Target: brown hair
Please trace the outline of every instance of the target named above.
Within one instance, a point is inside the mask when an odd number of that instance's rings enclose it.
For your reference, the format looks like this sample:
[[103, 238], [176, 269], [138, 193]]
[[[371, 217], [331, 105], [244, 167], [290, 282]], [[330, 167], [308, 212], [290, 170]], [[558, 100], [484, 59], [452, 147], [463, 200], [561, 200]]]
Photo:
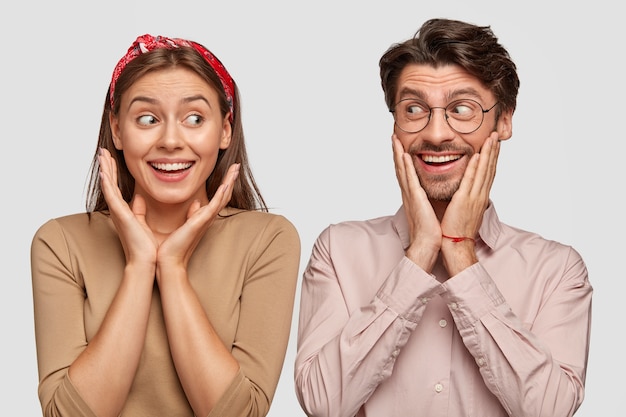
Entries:
[[[122, 151], [116, 149], [113, 143], [109, 115], [118, 113], [121, 96], [140, 78], [148, 73], [175, 67], [182, 67], [192, 70], [205, 80], [218, 94], [222, 118], [229, 112], [229, 104], [222, 84], [216, 73], [201, 55], [191, 47], [181, 47], [177, 48], [159, 48], [140, 55], [127, 64], [117, 80], [113, 99], [114, 105], [112, 109], [108, 87], [105, 100], [97, 146], [91, 165], [86, 205], [87, 211], [108, 211], [108, 205], [103, 195], [99, 175], [98, 148], [106, 148], [116, 161], [118, 168], [118, 185], [125, 201], [130, 202], [133, 195], [135, 181], [125, 163]], [[234, 163], [240, 163], [240, 174], [235, 184], [229, 206], [242, 209], [269, 211], [253, 177], [247, 156], [240, 110], [240, 101], [238, 88], [233, 80], [234, 88], [233, 101], [232, 136], [229, 148], [219, 151], [215, 168], [206, 181], [206, 188], [209, 199], [214, 195], [229, 167]]]
[[495, 96], [499, 104], [498, 115], [503, 110], [515, 110], [517, 96], [520, 84], [515, 65], [506, 49], [500, 44], [489, 26], [479, 26], [455, 20], [443, 19], [432, 19], [425, 22], [411, 39], [393, 45], [384, 53], [379, 62], [381, 82], [388, 108], [394, 109], [398, 85], [397, 81], [403, 69], [410, 64], [424, 64], [436, 67], [452, 64], [459, 66], [482, 82]]

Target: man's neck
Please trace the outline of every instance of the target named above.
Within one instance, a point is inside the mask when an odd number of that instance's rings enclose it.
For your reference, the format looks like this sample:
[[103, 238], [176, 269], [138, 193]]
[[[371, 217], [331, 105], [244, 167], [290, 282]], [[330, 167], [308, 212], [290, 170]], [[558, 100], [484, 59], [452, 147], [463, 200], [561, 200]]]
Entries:
[[433, 200], [429, 200], [440, 223], [450, 202], [449, 201]]

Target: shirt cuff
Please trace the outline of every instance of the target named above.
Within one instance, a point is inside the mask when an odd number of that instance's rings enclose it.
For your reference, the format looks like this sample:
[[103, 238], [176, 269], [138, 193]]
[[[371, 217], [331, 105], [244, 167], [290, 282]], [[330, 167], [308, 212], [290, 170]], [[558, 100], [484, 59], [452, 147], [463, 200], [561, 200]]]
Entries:
[[392, 271], [383, 284], [377, 293], [377, 297], [400, 316], [412, 322], [418, 322], [420, 315], [419, 310], [424, 307], [432, 297], [443, 292], [443, 288], [433, 275], [428, 273], [419, 267], [405, 256]]
[[476, 321], [505, 302], [504, 298], [488, 273], [480, 263], [476, 263], [460, 273], [449, 279], [442, 285], [445, 291], [442, 295], [448, 306], [459, 329], [473, 327]]

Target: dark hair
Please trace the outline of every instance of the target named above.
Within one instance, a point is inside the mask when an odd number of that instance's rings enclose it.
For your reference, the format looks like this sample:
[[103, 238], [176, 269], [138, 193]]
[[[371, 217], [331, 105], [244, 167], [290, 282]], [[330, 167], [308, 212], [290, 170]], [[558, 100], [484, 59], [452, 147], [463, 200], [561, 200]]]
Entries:
[[398, 85], [397, 82], [401, 72], [408, 64], [424, 64], [436, 67], [452, 64], [457, 65], [481, 81], [483, 85], [493, 93], [499, 103], [498, 114], [503, 110], [515, 110], [517, 96], [520, 84], [515, 65], [506, 49], [500, 44], [489, 26], [479, 26], [456, 20], [442, 19], [432, 19], [425, 22], [411, 39], [393, 45], [384, 53], [379, 62], [381, 82], [388, 108], [394, 109]]
[[[121, 96], [140, 78], [148, 73], [178, 67], [189, 69], [196, 73], [215, 89], [218, 95], [222, 117], [224, 117], [230, 109], [223, 86], [214, 70], [197, 51], [190, 47], [180, 47], [176, 48], [161, 48], [139, 55], [127, 64], [117, 80], [114, 95], [114, 105], [112, 109], [108, 87], [105, 100], [97, 146], [91, 165], [86, 205], [87, 211], [108, 211], [108, 205], [103, 195], [99, 175], [98, 148], [108, 149], [118, 166], [118, 185], [125, 201], [130, 202], [133, 196], [135, 181], [126, 165], [122, 151], [117, 150], [113, 144], [109, 115], [118, 113]], [[232, 136], [229, 148], [219, 151], [215, 168], [206, 181], [206, 188], [209, 199], [214, 195], [229, 167], [234, 163], [241, 163], [239, 176], [235, 184], [229, 206], [242, 209], [269, 211], [254, 179], [249, 164], [245, 144], [240, 111], [240, 101], [238, 88], [233, 80], [234, 87], [233, 100]]]

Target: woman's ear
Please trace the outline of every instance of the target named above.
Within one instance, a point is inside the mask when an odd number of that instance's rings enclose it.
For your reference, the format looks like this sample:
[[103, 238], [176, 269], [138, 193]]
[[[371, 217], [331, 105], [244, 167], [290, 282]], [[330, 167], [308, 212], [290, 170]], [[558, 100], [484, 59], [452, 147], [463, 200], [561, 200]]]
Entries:
[[122, 150], [122, 141], [118, 138], [120, 138], [119, 131], [120, 131], [118, 119], [111, 113], [109, 113], [109, 121], [112, 137], [113, 142], [116, 149], [118, 150]]
[[230, 112], [225, 115], [223, 120], [223, 124], [222, 131], [223, 129], [222, 137], [220, 143], [220, 149], [227, 149], [230, 145], [232, 137], [232, 127], [231, 123], [229, 119], [230, 115]]

